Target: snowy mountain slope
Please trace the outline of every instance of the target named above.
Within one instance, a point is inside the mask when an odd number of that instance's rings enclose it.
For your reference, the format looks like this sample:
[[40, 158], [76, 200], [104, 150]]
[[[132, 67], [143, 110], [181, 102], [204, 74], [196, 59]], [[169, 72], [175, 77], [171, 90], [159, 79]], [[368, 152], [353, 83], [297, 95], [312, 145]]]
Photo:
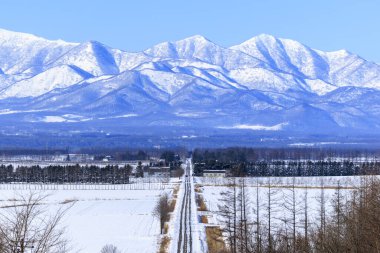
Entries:
[[309, 88], [309, 91], [318, 95], [324, 95], [338, 88], [336, 86], [319, 79], [304, 79], [304, 81]]
[[262, 68], [241, 68], [243, 69], [230, 70], [230, 77], [234, 79], [239, 83], [251, 89], [255, 89], [259, 90], [270, 91], [285, 92], [288, 90], [308, 90], [308, 87], [304, 87], [305, 85], [296, 77], [292, 75]]
[[114, 60], [119, 69], [119, 72], [123, 72], [127, 70], [132, 70], [138, 67], [143, 64], [148, 64], [154, 62], [154, 58], [150, 57], [143, 53], [131, 53], [116, 49], [111, 49], [112, 54], [114, 58]]
[[320, 55], [324, 57], [328, 63], [330, 67], [329, 78], [329, 82], [341, 87], [346, 86], [355, 86], [362, 87], [375, 88], [380, 89], [380, 84], [379, 65], [372, 62], [369, 62], [360, 57], [345, 50], [340, 50], [333, 52], [323, 52], [319, 51]]
[[239, 45], [231, 47], [231, 49], [242, 51], [265, 62], [277, 71], [283, 71], [301, 77], [307, 77], [311, 79], [326, 79], [325, 70], [329, 68], [325, 61], [314, 51], [298, 42], [284, 39], [279, 39], [269, 35], [262, 34], [247, 41]]
[[65, 54], [59, 58], [49, 64], [53, 66], [66, 65], [72, 65], [76, 66], [85, 71], [95, 76], [107, 75], [112, 74], [119, 74], [119, 68], [115, 61], [113, 54], [111, 49], [98, 42], [91, 41], [89, 42], [83, 43], [73, 48]]
[[144, 51], [144, 53], [154, 58], [167, 59], [182, 59], [195, 60], [219, 66], [229, 69], [233, 69], [237, 67], [266, 67], [265, 63], [257, 59], [242, 52], [221, 47], [201, 36], [198, 35], [175, 42], [164, 42]]
[[[345, 86], [354, 86], [376, 88], [380, 88], [380, 65], [366, 61], [360, 57], [345, 50], [340, 50], [333, 52], [326, 52], [312, 49], [296, 41], [287, 39], [281, 39], [268, 35], [260, 35], [230, 48], [232, 49], [242, 51], [259, 59], [265, 62], [273, 68], [282, 71], [304, 78], [315, 80], [319, 80], [331, 85], [340, 87]], [[323, 93], [331, 92], [331, 87], [328, 87]]]
[[181, 73], [174, 73], [170, 71], [171, 72], [160, 71], [149, 69], [143, 69], [140, 73], [145, 77], [147, 78], [153, 83], [160, 89], [170, 95], [173, 95], [186, 85], [192, 82], [195, 78], [189, 75]]
[[5, 89], [0, 92], [0, 98], [13, 97], [24, 97], [33, 96], [33, 97], [44, 94], [48, 92], [57, 88], [63, 88], [68, 87], [81, 81], [87, 78], [91, 77], [91, 75], [81, 70], [76, 67], [65, 65], [60, 65], [60, 66], [51, 68], [33, 77], [26, 79], [17, 82]]
[[107, 79], [95, 81], [91, 83], [82, 82], [81, 84], [74, 85], [66, 89], [53, 91], [40, 96], [28, 103], [28, 107], [40, 110], [49, 107], [68, 113], [75, 111], [77, 113], [82, 113], [88, 116], [107, 115], [116, 115], [119, 113], [138, 113], [147, 112], [156, 109], [159, 105], [164, 106], [160, 99], [165, 100], [168, 95], [151, 83], [149, 79], [143, 77], [140, 73], [133, 71], [126, 71], [118, 75]]
[[[94, 121], [111, 118], [131, 125], [190, 126], [232, 129], [236, 126], [282, 126], [278, 128], [259, 128], [270, 130], [313, 132], [352, 129], [356, 131], [369, 131], [380, 128], [380, 66], [345, 50], [326, 52], [313, 49], [294, 40], [277, 38], [270, 35], [259, 35], [240, 44], [229, 48], [222, 47], [199, 35], [172, 42], [164, 42], [140, 52], [131, 53], [109, 47], [99, 42], [69, 43], [62, 41], [51, 41], [32, 35], [0, 30], [0, 120], [19, 122], [46, 122], [50, 119], [63, 119], [53, 124]], [[73, 119], [66, 115], [77, 115]]]
[[46, 65], [63, 55], [74, 47], [78, 45], [77, 43], [68, 43], [60, 40], [56, 41], [50, 41], [30, 34], [18, 33], [0, 29], [0, 68], [7, 74], [12, 74], [26, 73], [37, 74]]

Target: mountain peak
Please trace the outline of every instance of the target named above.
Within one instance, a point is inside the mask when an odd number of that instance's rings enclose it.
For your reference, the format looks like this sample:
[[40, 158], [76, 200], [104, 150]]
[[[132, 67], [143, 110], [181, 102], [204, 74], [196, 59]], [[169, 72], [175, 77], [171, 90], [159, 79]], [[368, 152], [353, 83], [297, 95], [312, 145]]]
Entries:
[[271, 40], [275, 40], [278, 38], [270, 34], [262, 33], [252, 38], [265, 39], [265, 40], [269, 39]]
[[205, 37], [201, 35], [194, 35], [192, 36], [191, 36], [181, 40], [179, 41], [190, 41], [200, 43], [210, 43], [214, 44], [214, 43]]
[[19, 37], [25, 39], [43, 39], [32, 34], [25, 33], [19, 32], [10, 31], [5, 29], [0, 28], [0, 39], [6, 39], [14, 37]]
[[98, 48], [103, 48], [108, 50], [111, 49], [110, 47], [98, 41], [94, 40], [91, 40], [78, 44], [78, 48], [85, 49], [90, 49], [90, 50]]
[[322, 54], [326, 54], [331, 56], [340, 57], [344, 57], [349, 55], [353, 55], [354, 54], [345, 49], [340, 49], [340, 50], [325, 52], [317, 50], [318, 52]]
[[91, 45], [95, 45], [104, 47], [108, 47], [106, 45], [98, 41], [94, 40], [90, 40], [82, 44]]
[[274, 36], [269, 34], [263, 34], [265, 33], [261, 34], [260, 34], [249, 39], [240, 44], [241, 45], [255, 44], [259, 42], [269, 43], [267, 42], [272, 43], [278, 40], [279, 39]]
[[22, 42], [31, 41], [39, 41], [51, 43], [56, 43], [64, 45], [76, 45], [79, 43], [71, 43], [60, 39], [56, 40], [49, 40], [42, 37], [36, 36], [37, 35], [27, 33], [10, 31], [5, 29], [0, 28], [0, 41], [7, 41], [11, 43], [16, 43], [16, 41], [24, 41]]
[[264, 43], [262, 44], [268, 45], [272, 44], [272, 45], [277, 43], [280, 44], [284, 43], [285, 44], [291, 44], [306, 47], [305, 45], [295, 40], [286, 38], [282, 38], [278, 37], [268, 34], [262, 33], [247, 40], [242, 43], [231, 47], [232, 48], [236, 47], [243, 46], [255, 45], [259, 43]]
[[180, 40], [172, 42], [164, 42], [157, 45], [144, 51], [145, 54], [150, 55], [155, 57], [170, 58], [191, 58], [195, 55], [207, 53], [213, 54], [221, 47], [212, 42], [206, 38], [200, 35], [196, 35]]

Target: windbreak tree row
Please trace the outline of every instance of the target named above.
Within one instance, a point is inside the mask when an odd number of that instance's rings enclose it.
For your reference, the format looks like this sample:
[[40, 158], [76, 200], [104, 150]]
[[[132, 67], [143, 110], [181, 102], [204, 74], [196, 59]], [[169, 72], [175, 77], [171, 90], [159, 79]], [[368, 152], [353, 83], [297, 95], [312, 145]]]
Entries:
[[276, 161], [268, 161], [246, 162], [224, 162], [216, 161], [213, 163], [195, 163], [194, 168], [194, 173], [201, 176], [204, 170], [227, 170], [229, 175], [239, 177], [246, 176], [257, 177], [255, 176], [264, 177], [272, 176], [276, 177], [303, 176], [348, 176], [359, 175], [380, 174], [380, 162], [376, 161], [359, 162], [350, 160], [338, 161], [291, 161], [280, 160]]
[[128, 165], [120, 167], [111, 165], [103, 167], [95, 166], [81, 166], [77, 165], [69, 166], [62, 166], [58, 165], [43, 167], [37, 166], [25, 167], [27, 166], [22, 166], [15, 168], [10, 165], [8, 166], [0, 165], [0, 182], [3, 183], [23, 182], [28, 183], [101, 183], [124, 184], [128, 184], [132, 171], [132, 167]]
[[253, 162], [262, 161], [285, 160], [291, 160], [295, 161], [300, 160], [325, 160], [338, 158], [342, 160], [352, 160], [356, 158], [370, 160], [380, 156], [380, 150], [373, 149], [373, 150], [350, 149], [338, 148], [340, 149], [322, 148], [303, 148], [297, 147], [275, 148], [260, 148], [238, 147], [229, 147], [231, 148], [209, 149], [196, 148], [192, 153], [192, 157], [194, 162], [212, 163], [216, 161], [223, 162]]

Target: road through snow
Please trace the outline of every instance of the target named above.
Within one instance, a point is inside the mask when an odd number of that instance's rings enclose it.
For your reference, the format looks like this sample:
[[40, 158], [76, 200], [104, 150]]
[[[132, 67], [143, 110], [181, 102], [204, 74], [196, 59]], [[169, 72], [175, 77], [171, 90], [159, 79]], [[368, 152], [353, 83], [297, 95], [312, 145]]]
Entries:
[[195, 202], [194, 187], [192, 175], [192, 166], [191, 159], [187, 159], [185, 167], [185, 174], [181, 186], [178, 206], [176, 209], [176, 211], [174, 223], [175, 225], [173, 237], [174, 238], [170, 252], [185, 253], [198, 253], [207, 252], [207, 249], [205, 249], [203, 239], [204, 237], [200, 236], [202, 229], [199, 224], [196, 211], [197, 211]]

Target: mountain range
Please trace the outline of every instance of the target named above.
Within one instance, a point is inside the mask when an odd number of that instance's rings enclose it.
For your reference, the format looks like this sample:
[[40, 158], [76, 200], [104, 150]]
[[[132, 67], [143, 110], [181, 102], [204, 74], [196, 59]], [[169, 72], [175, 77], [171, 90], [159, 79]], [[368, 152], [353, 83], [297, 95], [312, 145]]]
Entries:
[[199, 35], [172, 42], [164, 42], [140, 52], [129, 52], [109, 47], [99, 42], [69, 43], [61, 40], [53, 41], [27, 34], [0, 29], [0, 121], [3, 134], [16, 134], [21, 127], [41, 131], [52, 126], [70, 129], [67, 131], [101, 131], [105, 128], [111, 132], [123, 132], [124, 127], [188, 128], [242, 131], [293, 132], [309, 134], [318, 133], [372, 133], [380, 130], [380, 66], [346, 50], [329, 52], [313, 49], [297, 41], [261, 34], [235, 46], [223, 47]]

